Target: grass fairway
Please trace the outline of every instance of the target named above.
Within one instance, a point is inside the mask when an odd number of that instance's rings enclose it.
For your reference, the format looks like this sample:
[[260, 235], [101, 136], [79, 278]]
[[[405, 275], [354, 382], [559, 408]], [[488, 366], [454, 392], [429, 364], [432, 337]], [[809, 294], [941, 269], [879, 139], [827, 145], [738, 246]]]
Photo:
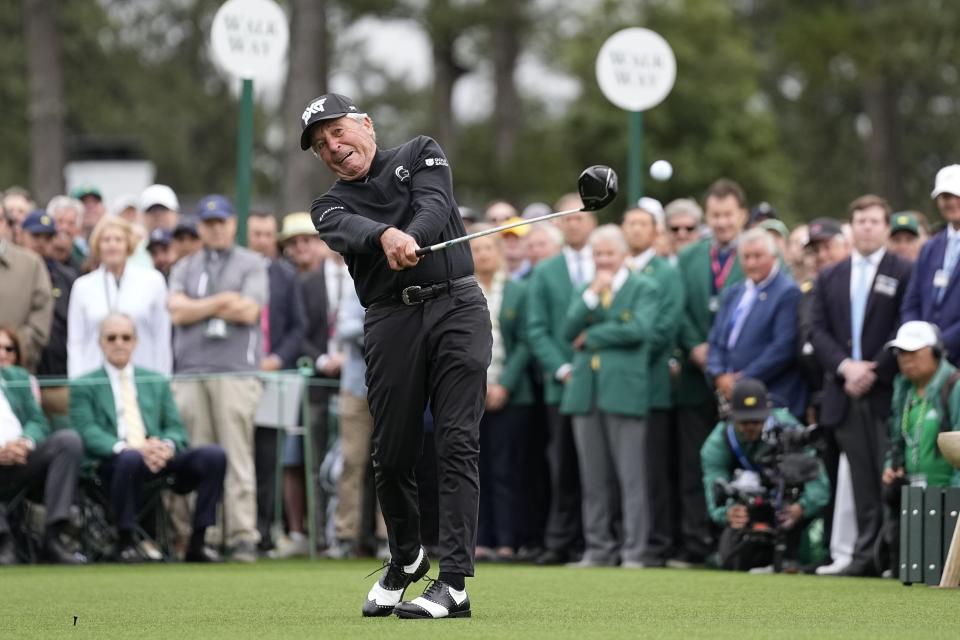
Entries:
[[[467, 582], [475, 615], [472, 619], [431, 622], [360, 618], [362, 600], [373, 579], [361, 577], [376, 567], [375, 561], [324, 562], [289, 561], [203, 567], [186, 565], [57, 567], [16, 567], [0, 569], [0, 638], [160, 638], [165, 640], [191, 638], [384, 638], [405, 637], [597, 639], [618, 638], [952, 638], [960, 638], [960, 593], [917, 586], [907, 588], [894, 581], [782, 576], [755, 576], [703, 571], [540, 568], [481, 565], [478, 578]], [[420, 590], [416, 585], [408, 591], [409, 598]]]

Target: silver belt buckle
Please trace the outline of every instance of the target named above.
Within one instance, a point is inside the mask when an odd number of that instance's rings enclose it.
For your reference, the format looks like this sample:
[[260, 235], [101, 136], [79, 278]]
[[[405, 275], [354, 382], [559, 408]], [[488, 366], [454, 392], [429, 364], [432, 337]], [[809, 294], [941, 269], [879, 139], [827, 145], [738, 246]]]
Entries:
[[420, 304], [424, 301], [420, 300], [413, 301], [409, 298], [411, 294], [415, 294], [420, 292], [422, 288], [419, 286], [411, 286], [402, 290], [401, 295], [401, 299], [404, 304], [410, 306]]

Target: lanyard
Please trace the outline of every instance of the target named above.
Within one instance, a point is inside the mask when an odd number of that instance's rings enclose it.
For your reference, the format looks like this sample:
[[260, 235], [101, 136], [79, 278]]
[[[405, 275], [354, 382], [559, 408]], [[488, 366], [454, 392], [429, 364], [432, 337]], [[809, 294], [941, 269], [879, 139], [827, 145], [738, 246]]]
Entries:
[[923, 424], [926, 418], [928, 403], [926, 394], [920, 406], [919, 417], [912, 426], [908, 424], [909, 413], [914, 405], [914, 398], [912, 395], [907, 401], [903, 413], [901, 421], [901, 431], [908, 449], [910, 450], [914, 471], [918, 470], [920, 455], [920, 443], [922, 436]]
[[104, 288], [105, 300], [110, 314], [118, 310], [121, 291], [121, 287], [122, 275], [121, 279], [116, 281], [117, 294], [115, 301], [111, 302], [111, 292], [109, 280], [111, 276], [109, 272], [104, 268]]
[[733, 255], [728, 255], [722, 269], [719, 260], [719, 249], [715, 246], [710, 248], [711, 264], [711, 268], [713, 276], [713, 282], [715, 291], [719, 293], [722, 289], [732, 269], [735, 258]]
[[756, 469], [743, 452], [735, 435], [733, 424], [727, 423], [726, 436], [729, 444], [734, 454], [737, 458], [742, 468], [746, 470], [756, 472]]
[[215, 255], [215, 252], [207, 250], [204, 259], [204, 269], [198, 284], [198, 297], [204, 297], [218, 293], [218, 285], [228, 261], [232, 254], [232, 249], [221, 252], [216, 252], [216, 256], [219, 267], [216, 272], [215, 277], [210, 268], [211, 257]]

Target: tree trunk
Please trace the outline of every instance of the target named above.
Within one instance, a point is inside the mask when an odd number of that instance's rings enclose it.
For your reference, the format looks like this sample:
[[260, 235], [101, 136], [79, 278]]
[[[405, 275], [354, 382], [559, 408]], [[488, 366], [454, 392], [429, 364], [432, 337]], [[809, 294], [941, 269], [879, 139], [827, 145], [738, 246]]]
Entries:
[[862, 96], [865, 112], [870, 119], [872, 132], [868, 144], [868, 154], [870, 171], [869, 180], [871, 190], [886, 197], [895, 209], [903, 208], [905, 204], [904, 187], [899, 165], [900, 151], [899, 133], [900, 124], [896, 106], [897, 102], [896, 92], [889, 82], [879, 78], [872, 78], [863, 83]]
[[514, 77], [520, 52], [520, 44], [523, 2], [519, 0], [498, 0], [496, 16], [492, 31], [495, 98], [493, 120], [496, 134], [495, 155], [498, 169], [501, 174], [508, 169], [513, 158], [521, 126], [521, 105]]
[[54, 196], [64, 192], [65, 137], [65, 112], [59, 53], [58, 33], [56, 28], [54, 3], [47, 0], [25, 0], [24, 5], [28, 82], [29, 87], [28, 110], [29, 133], [31, 150], [31, 176], [32, 194], [37, 203], [41, 206]]
[[284, 89], [281, 111], [283, 125], [288, 134], [281, 156], [283, 168], [280, 199], [282, 213], [308, 210], [313, 199], [328, 187], [333, 182], [333, 176], [310, 152], [301, 150], [299, 144], [301, 128], [298, 124], [304, 108], [312, 98], [327, 92], [329, 39], [326, 27], [326, 0], [291, 0], [289, 59], [288, 74]]
[[454, 38], [450, 33], [432, 33], [433, 64], [434, 70], [434, 113], [433, 122], [437, 132], [437, 140], [449, 159], [455, 158], [457, 150], [456, 127], [452, 103], [454, 85], [461, 73], [453, 57]]

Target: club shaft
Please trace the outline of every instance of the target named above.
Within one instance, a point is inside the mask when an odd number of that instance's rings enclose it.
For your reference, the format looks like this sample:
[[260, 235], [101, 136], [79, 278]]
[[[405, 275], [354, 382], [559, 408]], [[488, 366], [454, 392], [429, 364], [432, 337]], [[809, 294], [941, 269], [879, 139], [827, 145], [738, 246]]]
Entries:
[[418, 257], [442, 250], [454, 245], [469, 241], [473, 239], [499, 233], [518, 227], [541, 222], [583, 211], [585, 210], [581, 208], [576, 208], [552, 213], [526, 220], [516, 222], [481, 231], [447, 241], [430, 246], [418, 249], [416, 253]]

